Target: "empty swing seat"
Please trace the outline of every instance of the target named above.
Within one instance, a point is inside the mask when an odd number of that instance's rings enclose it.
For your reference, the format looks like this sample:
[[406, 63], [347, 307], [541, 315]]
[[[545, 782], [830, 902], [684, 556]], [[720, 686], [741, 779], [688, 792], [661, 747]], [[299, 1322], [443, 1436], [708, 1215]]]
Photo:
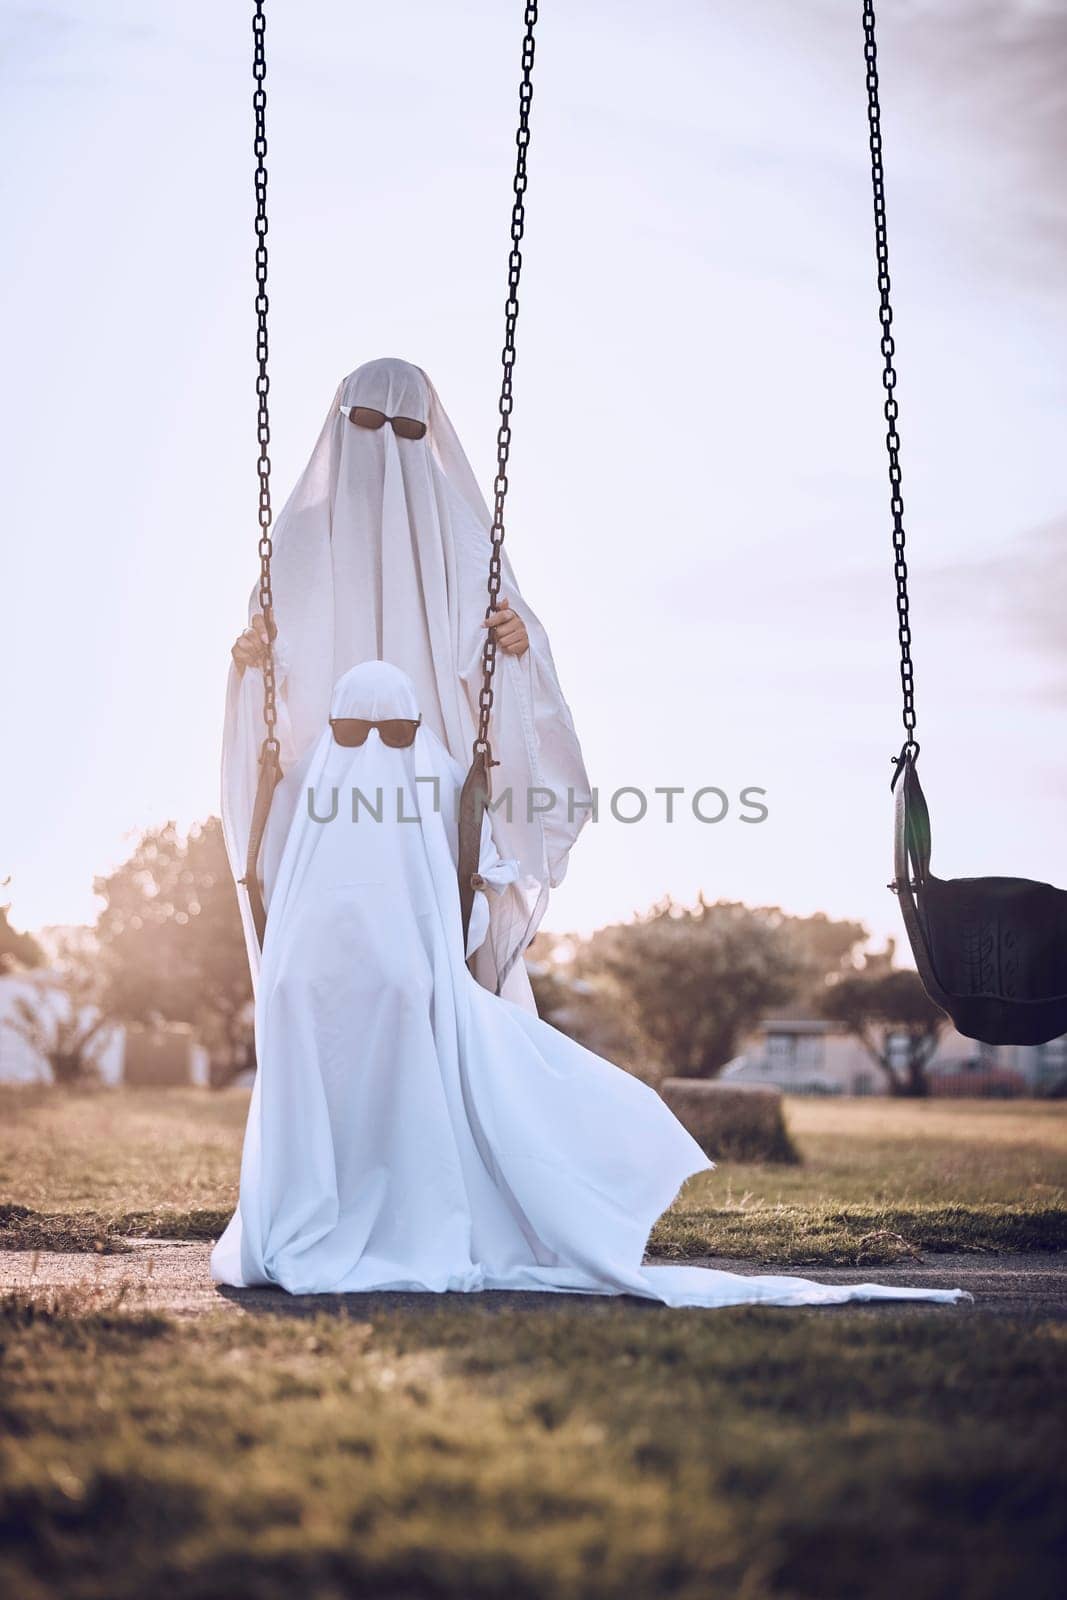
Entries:
[[895, 888], [919, 974], [932, 1000], [946, 1011], [961, 1034], [991, 1044], [1040, 1044], [1067, 1033], [1067, 892], [1046, 883], [1011, 877], [940, 879], [930, 872], [931, 836], [929, 811], [918, 777], [913, 752], [903, 754], [896, 781]]

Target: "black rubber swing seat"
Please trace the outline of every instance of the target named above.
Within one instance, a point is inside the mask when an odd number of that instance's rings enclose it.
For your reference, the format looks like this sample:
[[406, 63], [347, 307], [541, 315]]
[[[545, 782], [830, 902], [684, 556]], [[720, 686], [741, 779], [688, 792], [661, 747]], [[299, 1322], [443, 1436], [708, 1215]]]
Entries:
[[903, 753], [894, 784], [896, 794], [894, 883], [918, 972], [932, 1000], [947, 1012], [960, 1034], [991, 1044], [1040, 1044], [1067, 1033], [1067, 892], [1046, 883], [1011, 877], [940, 879], [930, 872], [931, 834], [929, 811], [917, 774], [914, 752]]

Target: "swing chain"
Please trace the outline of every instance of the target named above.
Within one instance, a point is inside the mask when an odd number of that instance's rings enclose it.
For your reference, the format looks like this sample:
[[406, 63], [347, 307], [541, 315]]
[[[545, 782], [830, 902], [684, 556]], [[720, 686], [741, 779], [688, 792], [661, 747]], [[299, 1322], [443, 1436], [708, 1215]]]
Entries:
[[[532, 75], [535, 50], [534, 30], [538, 17], [538, 0], [527, 0], [524, 11], [524, 33], [521, 58], [522, 74], [519, 89], [519, 118], [516, 139], [517, 154], [513, 186], [514, 197], [511, 221], [512, 246], [508, 259], [508, 292], [505, 307], [505, 338], [502, 354], [502, 380], [498, 407], [500, 420], [497, 438], [497, 471], [493, 486], [494, 498], [486, 618], [497, 608], [501, 588], [502, 570], [501, 552], [505, 534], [504, 511], [508, 485], [508, 466], [511, 442], [511, 414], [513, 403], [513, 371], [516, 358], [515, 336], [519, 309], [518, 294], [522, 263], [521, 244], [525, 226], [525, 193], [527, 185], [527, 153], [530, 140], [529, 120], [533, 91]], [[493, 628], [487, 628], [483, 652], [478, 728], [473, 748], [474, 756], [484, 755], [487, 768], [492, 765], [488, 728], [494, 699], [493, 681], [498, 647]]]
[[877, 265], [877, 280], [880, 298], [881, 347], [884, 363], [882, 379], [885, 392], [884, 414], [887, 426], [886, 441], [893, 535], [894, 567], [905, 741], [900, 755], [893, 759], [897, 778], [906, 757], [917, 755], [919, 746], [915, 738], [916, 719], [908, 586], [905, 553], [904, 505], [901, 491], [900, 436], [897, 427], [899, 408], [896, 393], [897, 376], [894, 365], [895, 347], [890, 289], [878, 69], [873, 0], [864, 0], [863, 8], [869, 136]]
[[259, 497], [258, 509], [260, 570], [259, 606], [266, 625], [267, 638], [262, 670], [264, 689], [263, 713], [266, 733], [260, 760], [269, 754], [277, 759], [280, 747], [276, 734], [277, 712], [275, 666], [273, 647], [276, 630], [273, 615], [271, 564], [273, 549], [271, 531], [269, 387], [268, 360], [267, 230], [267, 179], [265, 17], [265, 0], [256, 0], [253, 17], [254, 141], [255, 169], [254, 173], [256, 250], [255, 257], [257, 335], [256, 346], [258, 369], [256, 381]]

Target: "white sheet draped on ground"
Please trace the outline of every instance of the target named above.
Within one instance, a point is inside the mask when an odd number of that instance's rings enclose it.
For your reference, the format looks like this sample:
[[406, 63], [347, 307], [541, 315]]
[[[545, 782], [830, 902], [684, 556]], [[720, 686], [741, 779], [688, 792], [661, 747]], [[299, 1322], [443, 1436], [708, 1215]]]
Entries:
[[[408, 362], [386, 359], [369, 362], [344, 379], [337, 391], [310, 459], [276, 522], [273, 573], [283, 765], [287, 770], [304, 757], [322, 729], [335, 681], [354, 664], [377, 657], [401, 667], [414, 682], [425, 723], [465, 768], [469, 765], [478, 709], [492, 519], [451, 422], [426, 374]], [[526, 624], [531, 646], [522, 657], [498, 653], [493, 717], [494, 795], [513, 794], [512, 814], [494, 813], [493, 830], [502, 853], [519, 864], [515, 880], [492, 903], [492, 929], [475, 964], [479, 981], [533, 1007], [521, 953], [536, 932], [551, 888], [563, 880], [570, 848], [588, 815], [589, 785], [569, 708], [562, 694], [546, 632], [520, 591], [506, 549], [502, 559], [502, 591]], [[234, 877], [243, 876], [262, 730], [262, 673], [231, 667], [227, 695], [222, 778], [222, 818]], [[377, 430], [354, 426], [341, 407], [362, 406], [428, 423], [424, 440], [398, 439], [389, 425]], [[259, 953], [243, 893], [241, 904], [253, 977], [258, 971]], [[541, 789], [558, 797], [551, 810], [529, 814], [527, 795]], [[259, 611], [258, 587], [251, 596], [250, 612]], [[547, 803], [535, 793], [534, 808]]]
[[[388, 749], [374, 731], [359, 749], [340, 748], [326, 729], [308, 757], [300, 779], [315, 792], [315, 815], [335, 820], [314, 822], [302, 797], [284, 839], [269, 844], [269, 913], [256, 1011], [258, 1070], [246, 1129], [238, 1210], [212, 1255], [213, 1277], [232, 1286], [275, 1284], [293, 1293], [381, 1290], [542, 1290], [637, 1295], [678, 1306], [830, 1304], [871, 1298], [953, 1300], [957, 1292], [814, 1284], [792, 1277], [749, 1277], [688, 1266], [642, 1266], [648, 1232], [688, 1178], [712, 1165], [654, 1090], [472, 979], [464, 960], [455, 861], [454, 799], [463, 773], [425, 724], [410, 749]], [[372, 719], [417, 716], [414, 687], [397, 669], [375, 661], [348, 672], [335, 690], [332, 715]], [[500, 858], [485, 828], [481, 871], [502, 894], [516, 867]]]

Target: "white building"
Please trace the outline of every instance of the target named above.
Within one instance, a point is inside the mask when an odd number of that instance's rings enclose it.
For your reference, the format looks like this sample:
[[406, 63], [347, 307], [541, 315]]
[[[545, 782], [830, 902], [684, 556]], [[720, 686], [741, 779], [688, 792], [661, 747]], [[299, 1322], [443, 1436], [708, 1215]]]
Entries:
[[[95, 1038], [91, 1052], [100, 1082], [110, 1086], [121, 1083], [170, 1085], [189, 1084], [208, 1085], [208, 1053], [196, 1043], [189, 1028], [171, 1026], [164, 1029], [146, 1029], [114, 1025], [102, 1030]], [[44, 1055], [11, 1024], [19, 1020], [20, 1002], [29, 1005], [44, 1024], [63, 1015], [70, 1004], [52, 971], [36, 969], [19, 974], [0, 974], [0, 1083], [51, 1083], [53, 1071]]]
[[[839, 1024], [805, 1017], [768, 1017], [746, 1042], [743, 1052], [722, 1070], [722, 1081], [771, 1084], [792, 1093], [873, 1095], [889, 1093], [888, 1078], [860, 1043]], [[950, 1026], [943, 1030], [928, 1070], [933, 1094], [1047, 1095], [1067, 1081], [1067, 1036], [1040, 1046], [988, 1046], [964, 1037]]]

